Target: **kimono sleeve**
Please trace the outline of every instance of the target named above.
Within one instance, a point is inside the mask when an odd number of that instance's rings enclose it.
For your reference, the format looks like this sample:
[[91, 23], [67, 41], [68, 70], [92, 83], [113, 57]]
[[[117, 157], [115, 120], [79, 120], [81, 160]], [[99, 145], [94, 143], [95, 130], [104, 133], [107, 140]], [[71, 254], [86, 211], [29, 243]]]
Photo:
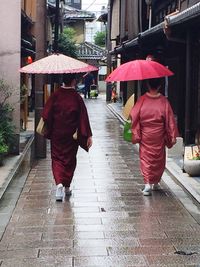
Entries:
[[178, 135], [178, 130], [174, 115], [173, 111], [170, 104], [168, 100], [166, 100], [166, 113], [165, 124], [166, 140], [166, 144], [168, 148], [171, 148], [173, 145], [172, 140], [174, 140]]
[[51, 137], [51, 133], [53, 126], [53, 106], [54, 98], [54, 94], [50, 96], [45, 105], [43, 110], [42, 115], [41, 115], [44, 120], [46, 130], [45, 131], [44, 137], [50, 139]]
[[140, 118], [140, 113], [141, 107], [144, 101], [144, 96], [141, 96], [133, 107], [130, 114], [131, 119], [132, 123], [132, 142], [133, 144], [138, 143], [141, 141], [141, 135]]
[[80, 101], [80, 116], [78, 130], [78, 140], [79, 144], [84, 150], [88, 151], [87, 142], [88, 138], [92, 136], [92, 132], [90, 124], [87, 110], [85, 104], [81, 98]]

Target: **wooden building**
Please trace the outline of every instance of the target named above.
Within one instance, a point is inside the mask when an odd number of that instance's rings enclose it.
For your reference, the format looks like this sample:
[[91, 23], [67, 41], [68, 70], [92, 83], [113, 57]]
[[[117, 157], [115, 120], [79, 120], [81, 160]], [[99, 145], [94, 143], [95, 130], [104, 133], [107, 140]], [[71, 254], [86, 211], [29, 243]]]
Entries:
[[[200, 22], [200, 3], [196, 0], [167, 0], [163, 1], [159, 0], [145, 0], [141, 1], [137, 0], [133, 1], [129, 0], [123, 1], [123, 6], [121, 0], [110, 0], [109, 4], [108, 25], [110, 29], [110, 52], [112, 67], [116, 67], [117, 58], [121, 58], [121, 63], [140, 58], [145, 59], [147, 55], [151, 54], [163, 64], [167, 66], [176, 74], [168, 79], [168, 85], [165, 91], [172, 106], [177, 119], [180, 134], [184, 139], [185, 143], [193, 143], [197, 131], [199, 126], [200, 116], [200, 74], [199, 70], [200, 44], [199, 45], [200, 32], [199, 28]], [[141, 94], [144, 88], [138, 82], [129, 82], [120, 84], [123, 89], [123, 99], [125, 103], [129, 94], [134, 92], [140, 94], [139, 88], [142, 88]]]
[[78, 43], [79, 44], [84, 42], [85, 40], [85, 23], [94, 21], [96, 19], [95, 14], [88, 11], [85, 11], [77, 9], [70, 7], [65, 6], [63, 17], [63, 24], [65, 27], [69, 27], [74, 29], [76, 33], [75, 38], [76, 43]]
[[[88, 64], [95, 66], [100, 70], [106, 65], [105, 58], [106, 60], [107, 51], [103, 48], [99, 46], [89, 42], [84, 42], [78, 45], [77, 46], [77, 55], [78, 59], [87, 63]], [[98, 82], [103, 80], [105, 79], [105, 75], [101, 75], [102, 72], [95, 71], [94, 74], [96, 82], [97, 85], [98, 83]]]
[[77, 9], [81, 9], [82, 7], [82, 0], [64, 0], [65, 4], [75, 8]]
[[[35, 51], [36, 40], [34, 32], [34, 26], [36, 19], [36, 4], [35, 0], [21, 0], [21, 66], [34, 62], [36, 52]], [[20, 91], [20, 126], [21, 130], [26, 130], [28, 125], [28, 121], [29, 107], [33, 108], [34, 102], [34, 92], [32, 84], [32, 79], [30, 75], [26, 74], [21, 74]]]

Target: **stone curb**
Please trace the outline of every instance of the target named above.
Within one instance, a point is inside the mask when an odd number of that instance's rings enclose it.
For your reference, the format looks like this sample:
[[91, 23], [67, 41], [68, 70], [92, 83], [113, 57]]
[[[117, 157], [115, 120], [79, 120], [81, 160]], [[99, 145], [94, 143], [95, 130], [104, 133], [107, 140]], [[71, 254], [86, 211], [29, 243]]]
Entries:
[[[0, 201], [6, 191], [9, 185], [14, 178], [19, 172], [21, 168], [24, 161], [27, 161], [28, 157], [28, 153], [29, 154], [34, 141], [34, 135], [30, 137], [30, 138], [25, 146], [25, 147], [23, 151], [20, 155], [16, 156], [15, 155], [15, 160], [12, 161], [12, 163], [7, 163], [9, 164], [13, 164], [13, 165], [8, 173], [3, 183], [2, 187], [0, 187]], [[28, 164], [31, 165], [31, 158], [30, 158]], [[31, 169], [31, 167], [30, 165], [30, 169]]]

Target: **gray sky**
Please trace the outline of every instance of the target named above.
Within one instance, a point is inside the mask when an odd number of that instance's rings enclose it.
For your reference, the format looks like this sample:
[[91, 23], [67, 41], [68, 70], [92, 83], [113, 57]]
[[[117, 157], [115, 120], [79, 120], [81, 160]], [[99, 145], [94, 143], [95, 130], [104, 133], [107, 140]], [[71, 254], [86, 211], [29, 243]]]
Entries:
[[106, 6], [107, 8], [108, 0], [82, 0], [82, 9], [85, 10], [96, 12], [94, 11], [100, 11], [102, 7], [102, 6]]

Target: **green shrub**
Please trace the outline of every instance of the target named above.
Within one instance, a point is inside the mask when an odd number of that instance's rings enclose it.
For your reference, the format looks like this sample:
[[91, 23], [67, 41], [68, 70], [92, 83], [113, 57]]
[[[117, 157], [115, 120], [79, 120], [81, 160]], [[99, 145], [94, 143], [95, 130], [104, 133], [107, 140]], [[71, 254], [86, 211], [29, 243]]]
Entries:
[[2, 134], [0, 134], [0, 154], [7, 153], [8, 151], [8, 145], [6, 145], [4, 140]]
[[15, 134], [15, 127], [12, 120], [12, 113], [13, 109], [9, 103], [7, 101], [11, 95], [12, 93], [10, 86], [2, 79], [0, 79], [0, 115], [1, 113], [0, 120], [0, 149], [5, 151], [6, 149], [8, 151], [10, 147], [14, 144]]
[[65, 28], [61, 34], [59, 35], [58, 42], [58, 52], [71, 57], [76, 58], [77, 58], [77, 51], [76, 44], [74, 40], [75, 33], [74, 29], [70, 28]]
[[96, 32], [96, 33], [94, 37], [94, 40], [95, 44], [101, 46], [101, 47], [105, 47], [106, 43], [106, 33], [105, 31], [101, 32], [100, 31]]

